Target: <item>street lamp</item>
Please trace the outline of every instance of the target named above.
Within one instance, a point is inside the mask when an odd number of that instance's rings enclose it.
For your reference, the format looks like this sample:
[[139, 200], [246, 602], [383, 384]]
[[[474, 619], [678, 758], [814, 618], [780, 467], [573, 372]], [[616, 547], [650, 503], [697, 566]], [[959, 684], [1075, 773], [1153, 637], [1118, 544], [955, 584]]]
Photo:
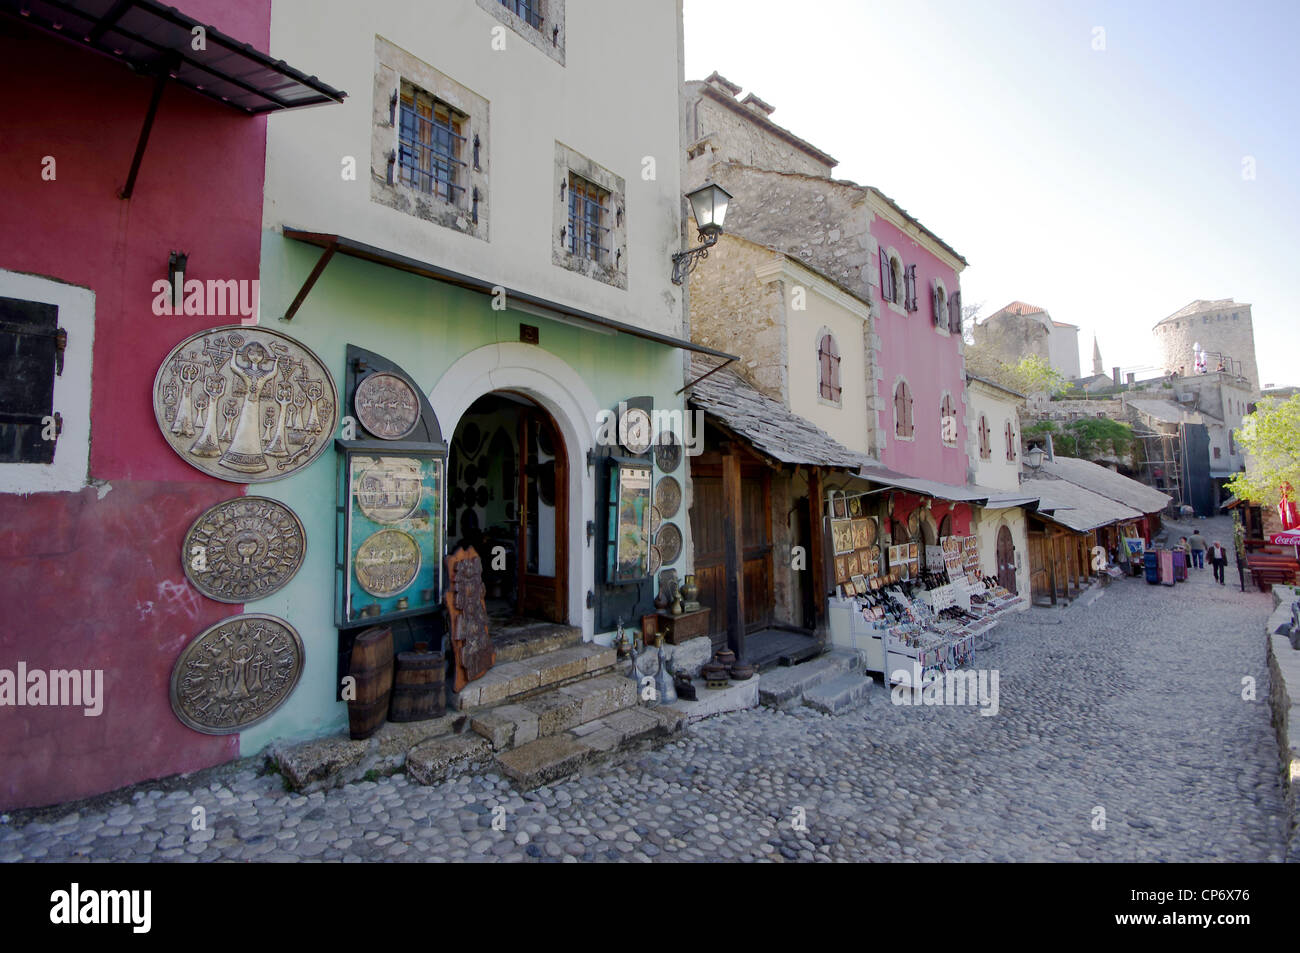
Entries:
[[1026, 463], [1033, 469], [1037, 470], [1041, 467], [1045, 453], [1041, 446], [1035, 445], [1026, 454]]
[[700, 246], [672, 255], [673, 265], [672, 282], [680, 286], [686, 277], [693, 271], [699, 261], [707, 257], [708, 249], [717, 243], [718, 237], [722, 232], [731, 194], [717, 184], [708, 183], [686, 195], [696, 222]]

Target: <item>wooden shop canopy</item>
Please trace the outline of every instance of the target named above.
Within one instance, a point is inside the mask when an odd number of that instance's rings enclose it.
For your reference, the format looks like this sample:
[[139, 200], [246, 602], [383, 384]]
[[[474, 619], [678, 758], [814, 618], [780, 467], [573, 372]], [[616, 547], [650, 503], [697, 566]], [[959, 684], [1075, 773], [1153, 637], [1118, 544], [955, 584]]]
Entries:
[[[172, 7], [148, 0], [0, 0], [0, 14], [28, 23], [51, 34], [79, 44], [114, 59], [144, 75], [158, 75], [240, 111], [253, 114], [333, 102], [342, 102], [346, 94], [295, 68], [190, 17]], [[203, 48], [195, 50], [196, 27], [202, 30]]]
[[336, 253], [382, 265], [397, 270], [440, 281], [489, 296], [503, 292], [510, 307], [525, 306], [526, 311], [570, 323], [575, 322], [596, 329], [623, 333], [668, 346], [712, 356], [728, 363], [737, 360], [736, 356], [686, 340], [617, 321], [423, 261], [336, 234], [311, 232], [285, 226], [283, 232], [286, 238], [323, 248], [323, 253], [283, 316], [284, 321], [291, 321], [322, 272]]

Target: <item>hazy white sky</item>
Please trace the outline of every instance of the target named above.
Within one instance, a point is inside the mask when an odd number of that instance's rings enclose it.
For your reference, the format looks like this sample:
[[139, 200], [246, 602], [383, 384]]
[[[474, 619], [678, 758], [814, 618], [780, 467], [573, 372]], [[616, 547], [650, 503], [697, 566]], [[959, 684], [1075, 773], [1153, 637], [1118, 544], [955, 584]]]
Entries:
[[1081, 367], [1091, 371], [1093, 332], [1099, 337], [1104, 366], [1153, 367], [1159, 355], [1150, 327], [1194, 299], [1231, 298], [1252, 304], [1261, 384], [1300, 384], [1300, 331], [1294, 306], [1300, 201], [1300, 57], [1295, 54], [1300, 2], [1210, 2], [991, 0], [802, 0], [685, 0], [686, 78], [700, 80], [715, 70], [776, 107], [773, 119], [838, 158], [837, 176], [878, 187], [967, 257], [962, 283], [965, 303], [983, 302], [985, 316], [1017, 298], [1047, 308], [1055, 319], [1080, 325]]

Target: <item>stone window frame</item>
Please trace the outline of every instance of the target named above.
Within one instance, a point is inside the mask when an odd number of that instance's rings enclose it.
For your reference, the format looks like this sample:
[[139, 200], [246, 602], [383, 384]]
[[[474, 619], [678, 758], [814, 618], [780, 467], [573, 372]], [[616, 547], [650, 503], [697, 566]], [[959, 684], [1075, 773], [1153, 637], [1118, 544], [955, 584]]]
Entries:
[[[553, 167], [552, 187], [553, 201], [552, 264], [624, 290], [628, 287], [627, 218], [627, 193], [624, 179], [563, 143], [556, 140]], [[573, 175], [603, 190], [609, 197], [609, 240], [608, 255], [605, 261], [597, 261], [570, 251], [568, 237], [569, 215], [569, 186]]]
[[[892, 400], [894, 419], [894, 435], [895, 439], [906, 442], [915, 442], [915, 397], [909, 381], [904, 375], [897, 375], [892, 390]], [[901, 433], [900, 428], [904, 421], [898, 414], [898, 398], [900, 386], [906, 388], [906, 395], [908, 402], [908, 409], [906, 423], [908, 427], [908, 433]]]
[[[817, 399], [820, 404], [837, 408], [842, 408], [843, 389], [841, 376], [842, 358], [834, 332], [828, 326], [822, 326], [818, 331], [815, 339], [817, 347], [818, 379]], [[823, 376], [822, 345], [827, 338], [831, 340], [832, 354], [835, 360], [833, 380], [828, 387], [838, 395], [834, 399], [825, 397], [822, 392], [827, 386]]]
[[[936, 277], [931, 280], [931, 299], [932, 309], [936, 309], [932, 322], [934, 331], [942, 337], [951, 337], [952, 333], [949, 328], [949, 315], [948, 311], [950, 298], [946, 285], [940, 277]], [[936, 294], [940, 300], [936, 302]]]
[[479, 8], [504, 25], [535, 48], [563, 67], [566, 65], [565, 43], [566, 29], [565, 8], [566, 0], [533, 0], [541, 19], [540, 29], [500, 0], [476, 0]]
[[[371, 147], [371, 201], [399, 212], [487, 242], [490, 238], [490, 101], [380, 35], [376, 35]], [[462, 117], [464, 187], [453, 202], [401, 182], [397, 174], [400, 103], [403, 86], [408, 85]]]

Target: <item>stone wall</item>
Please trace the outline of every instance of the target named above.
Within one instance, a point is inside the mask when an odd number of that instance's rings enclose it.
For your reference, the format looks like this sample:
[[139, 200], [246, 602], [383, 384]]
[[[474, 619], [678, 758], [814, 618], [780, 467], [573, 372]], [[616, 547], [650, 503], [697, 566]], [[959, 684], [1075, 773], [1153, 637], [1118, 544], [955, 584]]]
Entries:
[[1049, 330], [1037, 316], [1001, 313], [973, 326], [972, 331], [974, 344], [996, 359], [1010, 365], [1014, 365], [1024, 358], [1034, 354], [1050, 365], [1052, 359]]
[[1277, 634], [1280, 628], [1285, 633], [1290, 622], [1292, 604], [1300, 599], [1300, 591], [1285, 586], [1273, 586], [1273, 596], [1276, 609], [1266, 625], [1265, 637], [1268, 641], [1269, 687], [1272, 721], [1277, 737], [1280, 755], [1279, 767], [1285, 791], [1288, 810], [1287, 835], [1288, 844], [1287, 859], [1293, 862], [1300, 859], [1300, 838], [1296, 835], [1300, 822], [1300, 652], [1293, 648], [1287, 634]]

